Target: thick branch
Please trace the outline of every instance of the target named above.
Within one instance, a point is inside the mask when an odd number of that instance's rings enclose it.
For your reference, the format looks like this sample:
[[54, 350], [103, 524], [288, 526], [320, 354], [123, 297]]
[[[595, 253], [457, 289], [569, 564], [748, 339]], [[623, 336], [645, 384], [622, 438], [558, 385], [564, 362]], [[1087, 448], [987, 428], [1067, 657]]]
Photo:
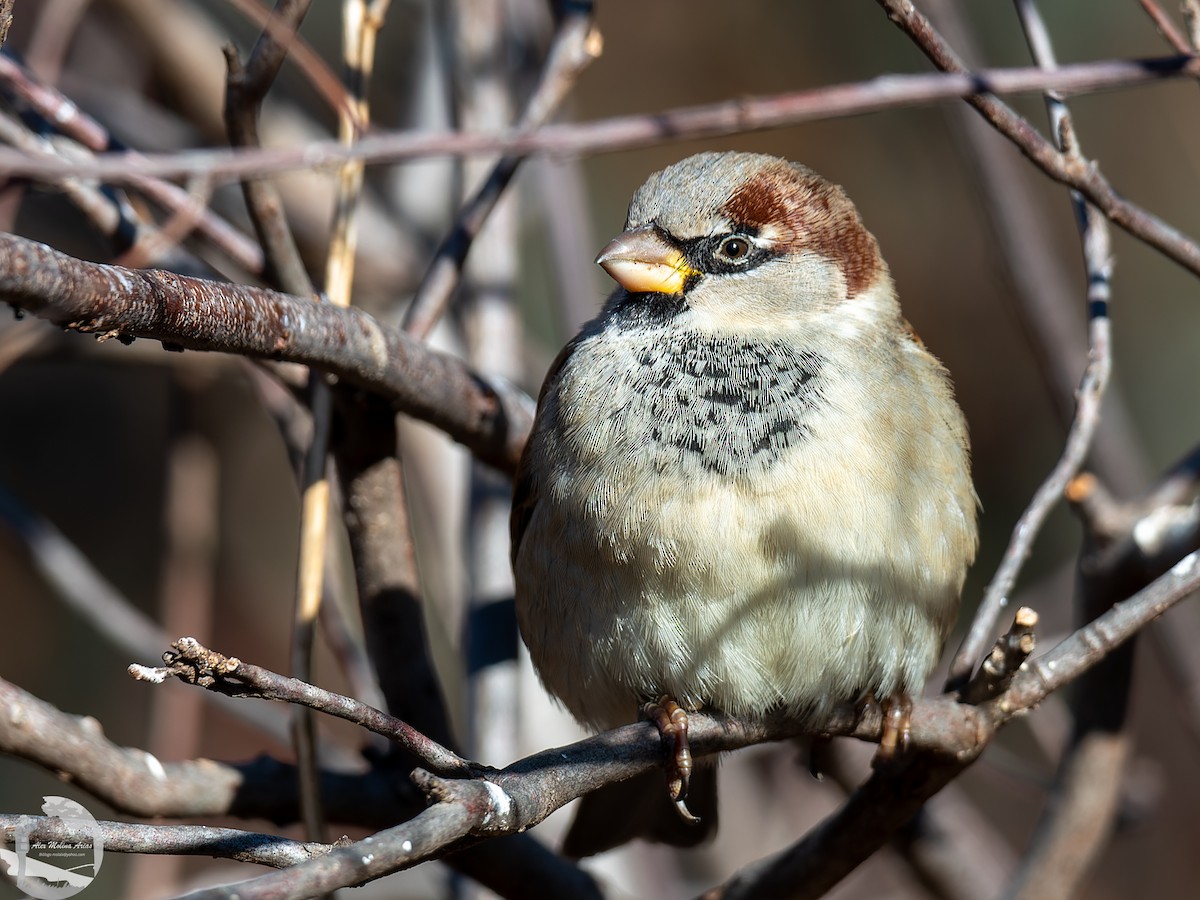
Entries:
[[446, 706], [429, 651], [415, 549], [407, 517], [403, 467], [397, 451], [395, 416], [376, 398], [340, 395], [340, 428], [335, 429], [333, 449], [343, 490], [346, 524], [354, 566], [365, 639], [389, 712], [447, 747], [453, 743]]
[[[799, 858], [776, 861], [788, 870], [809, 865], [803, 857], [837, 848], [835, 863], [824, 878], [840, 878], [885, 841], [910, 813], [978, 755], [1002, 725], [1087, 671], [1165, 610], [1200, 588], [1200, 555], [1192, 553], [1137, 595], [1125, 600], [1019, 672], [1004, 695], [980, 707], [961, 704], [947, 697], [916, 703], [912, 714], [911, 741], [916, 757], [901, 773], [878, 772], [844, 809], [791, 852]], [[337, 884], [359, 883], [362, 878], [404, 868], [456, 844], [467, 829], [476, 838], [525, 831], [570, 800], [612, 781], [628, 778], [661, 764], [662, 744], [656, 727], [646, 721], [529, 757], [487, 777], [445, 782], [428, 775], [428, 785], [462, 785], [480, 811], [443, 810], [449, 801], [441, 800], [425, 817], [387, 831], [388, 843], [361, 842], [346, 850], [372, 857], [367, 870], [341, 856], [307, 863], [281, 873], [290, 884], [315, 865], [335, 866]], [[91, 724], [64, 714], [0, 680], [0, 749], [67, 773], [105, 800], [121, 788], [118, 805], [144, 815], [177, 814], [181, 806], [198, 815], [230, 812], [230, 793], [238, 789], [242, 774], [235, 768], [205, 761], [164, 766], [139, 752], [114, 747]], [[694, 754], [705, 755], [805, 733], [796, 721], [773, 720], [749, 723], [695, 713], [689, 731]], [[877, 710], [864, 715], [846, 706], [826, 726], [827, 732], [878, 740], [882, 725]], [[203, 810], [195, 810], [198, 794], [216, 801]], [[254, 882], [263, 889], [275, 889], [267, 876]], [[319, 884], [329, 888], [327, 869], [320, 868]], [[342, 802], [351, 791], [331, 795]], [[130, 792], [129, 775], [138, 782]], [[362, 804], [375, 806], [379, 796]], [[765, 871], [780, 871], [773, 863]]]
[[[0, 680], [0, 751], [28, 760], [80, 786], [119, 811], [142, 817], [196, 817], [229, 815], [263, 818], [282, 824], [296, 820], [295, 769], [265, 757], [252, 763], [234, 765], [208, 760], [163, 763], [140, 749], [118, 747], [107, 739], [95, 718], [67, 714], [6, 681]], [[333, 806], [331, 813], [338, 821], [362, 822], [364, 817], [380, 827], [408, 813], [389, 777], [374, 773], [359, 775], [326, 772], [323, 787]]]
[[384, 397], [401, 411], [431, 423], [468, 447], [478, 458], [508, 472], [513, 471], [532, 418], [532, 403], [508, 383], [489, 383], [452, 357], [432, 351], [356, 309], [344, 309], [262, 289], [211, 282], [158, 271], [138, 271], [81, 261], [19, 236], [0, 234], [0, 300], [71, 329], [121, 339], [152, 338], [176, 348], [217, 351], [307, 364]]
[[[118, 747], [104, 736], [97, 720], [63, 712], [7, 682], [0, 680], [0, 751], [28, 760], [78, 785], [120, 812], [142, 817], [189, 818], [219, 816], [266, 819], [280, 826], [296, 822], [299, 812], [296, 794], [296, 767], [265, 757], [238, 766], [209, 760], [163, 763], [139, 749]], [[548, 897], [597, 897], [591, 878], [526, 835], [516, 835], [454, 854], [446, 863], [505, 897], [524, 897], [530, 882], [544, 886]], [[322, 771], [321, 786], [324, 807], [331, 821], [381, 829], [412, 817], [421, 810], [420, 795], [401, 773], [379, 768], [359, 775]]]

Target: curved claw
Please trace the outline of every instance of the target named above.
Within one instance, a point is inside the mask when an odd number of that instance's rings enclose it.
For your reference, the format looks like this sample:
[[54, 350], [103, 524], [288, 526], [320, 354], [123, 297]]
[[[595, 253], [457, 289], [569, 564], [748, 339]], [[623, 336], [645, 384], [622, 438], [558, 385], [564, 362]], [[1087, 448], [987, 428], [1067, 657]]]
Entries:
[[667, 785], [669, 795], [683, 819], [690, 822], [700, 822], [699, 818], [693, 815], [687, 807], [685, 802], [693, 768], [693, 762], [688, 739], [688, 718], [686, 710], [668, 696], [663, 695], [657, 702], [647, 704], [643, 709], [645, 716], [654, 723], [664, 738], [673, 738], [673, 753], [666, 765]]
[[686, 821], [692, 823], [700, 823], [701, 819], [690, 812], [686, 804], [685, 799], [682, 798], [675, 800], [674, 805], [680, 816]]

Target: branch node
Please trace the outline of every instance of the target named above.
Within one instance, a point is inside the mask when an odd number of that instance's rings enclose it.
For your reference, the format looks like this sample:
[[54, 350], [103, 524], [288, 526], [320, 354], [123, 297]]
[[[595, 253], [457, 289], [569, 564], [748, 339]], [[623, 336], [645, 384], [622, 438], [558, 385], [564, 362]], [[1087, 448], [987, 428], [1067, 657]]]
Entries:
[[137, 680], [160, 684], [172, 675], [188, 683], [208, 688], [215, 688], [242, 665], [241, 660], [235, 657], [229, 657], [205, 647], [193, 637], [183, 637], [172, 643], [171, 649], [162, 654], [165, 667], [151, 667], [134, 664], [130, 665], [127, 670], [131, 676]]
[[994, 698], [1003, 693], [1036, 647], [1035, 629], [1039, 619], [1037, 612], [1030, 607], [1022, 607], [1017, 610], [1009, 630], [999, 638], [977, 674], [962, 693], [964, 702], [976, 705]]

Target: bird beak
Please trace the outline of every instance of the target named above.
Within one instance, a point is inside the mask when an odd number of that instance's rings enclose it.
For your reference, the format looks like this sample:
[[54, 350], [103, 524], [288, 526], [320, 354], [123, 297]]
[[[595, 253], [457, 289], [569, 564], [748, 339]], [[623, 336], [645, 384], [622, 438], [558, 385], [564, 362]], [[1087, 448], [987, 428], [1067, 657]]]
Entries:
[[680, 251], [669, 243], [654, 226], [645, 226], [622, 233], [602, 249], [595, 260], [615, 281], [631, 293], [658, 293], [677, 296], [683, 294], [688, 278], [695, 274]]

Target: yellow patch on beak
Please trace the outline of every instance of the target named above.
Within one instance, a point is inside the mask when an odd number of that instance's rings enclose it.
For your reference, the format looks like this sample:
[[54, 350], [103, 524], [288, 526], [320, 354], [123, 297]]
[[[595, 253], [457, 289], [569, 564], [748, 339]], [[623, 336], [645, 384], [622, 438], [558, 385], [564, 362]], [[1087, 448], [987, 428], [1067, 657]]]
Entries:
[[660, 293], [670, 295], [682, 295], [689, 277], [695, 273], [679, 250], [667, 242], [655, 228], [647, 226], [624, 232], [603, 248], [595, 260], [616, 282], [632, 293]]

